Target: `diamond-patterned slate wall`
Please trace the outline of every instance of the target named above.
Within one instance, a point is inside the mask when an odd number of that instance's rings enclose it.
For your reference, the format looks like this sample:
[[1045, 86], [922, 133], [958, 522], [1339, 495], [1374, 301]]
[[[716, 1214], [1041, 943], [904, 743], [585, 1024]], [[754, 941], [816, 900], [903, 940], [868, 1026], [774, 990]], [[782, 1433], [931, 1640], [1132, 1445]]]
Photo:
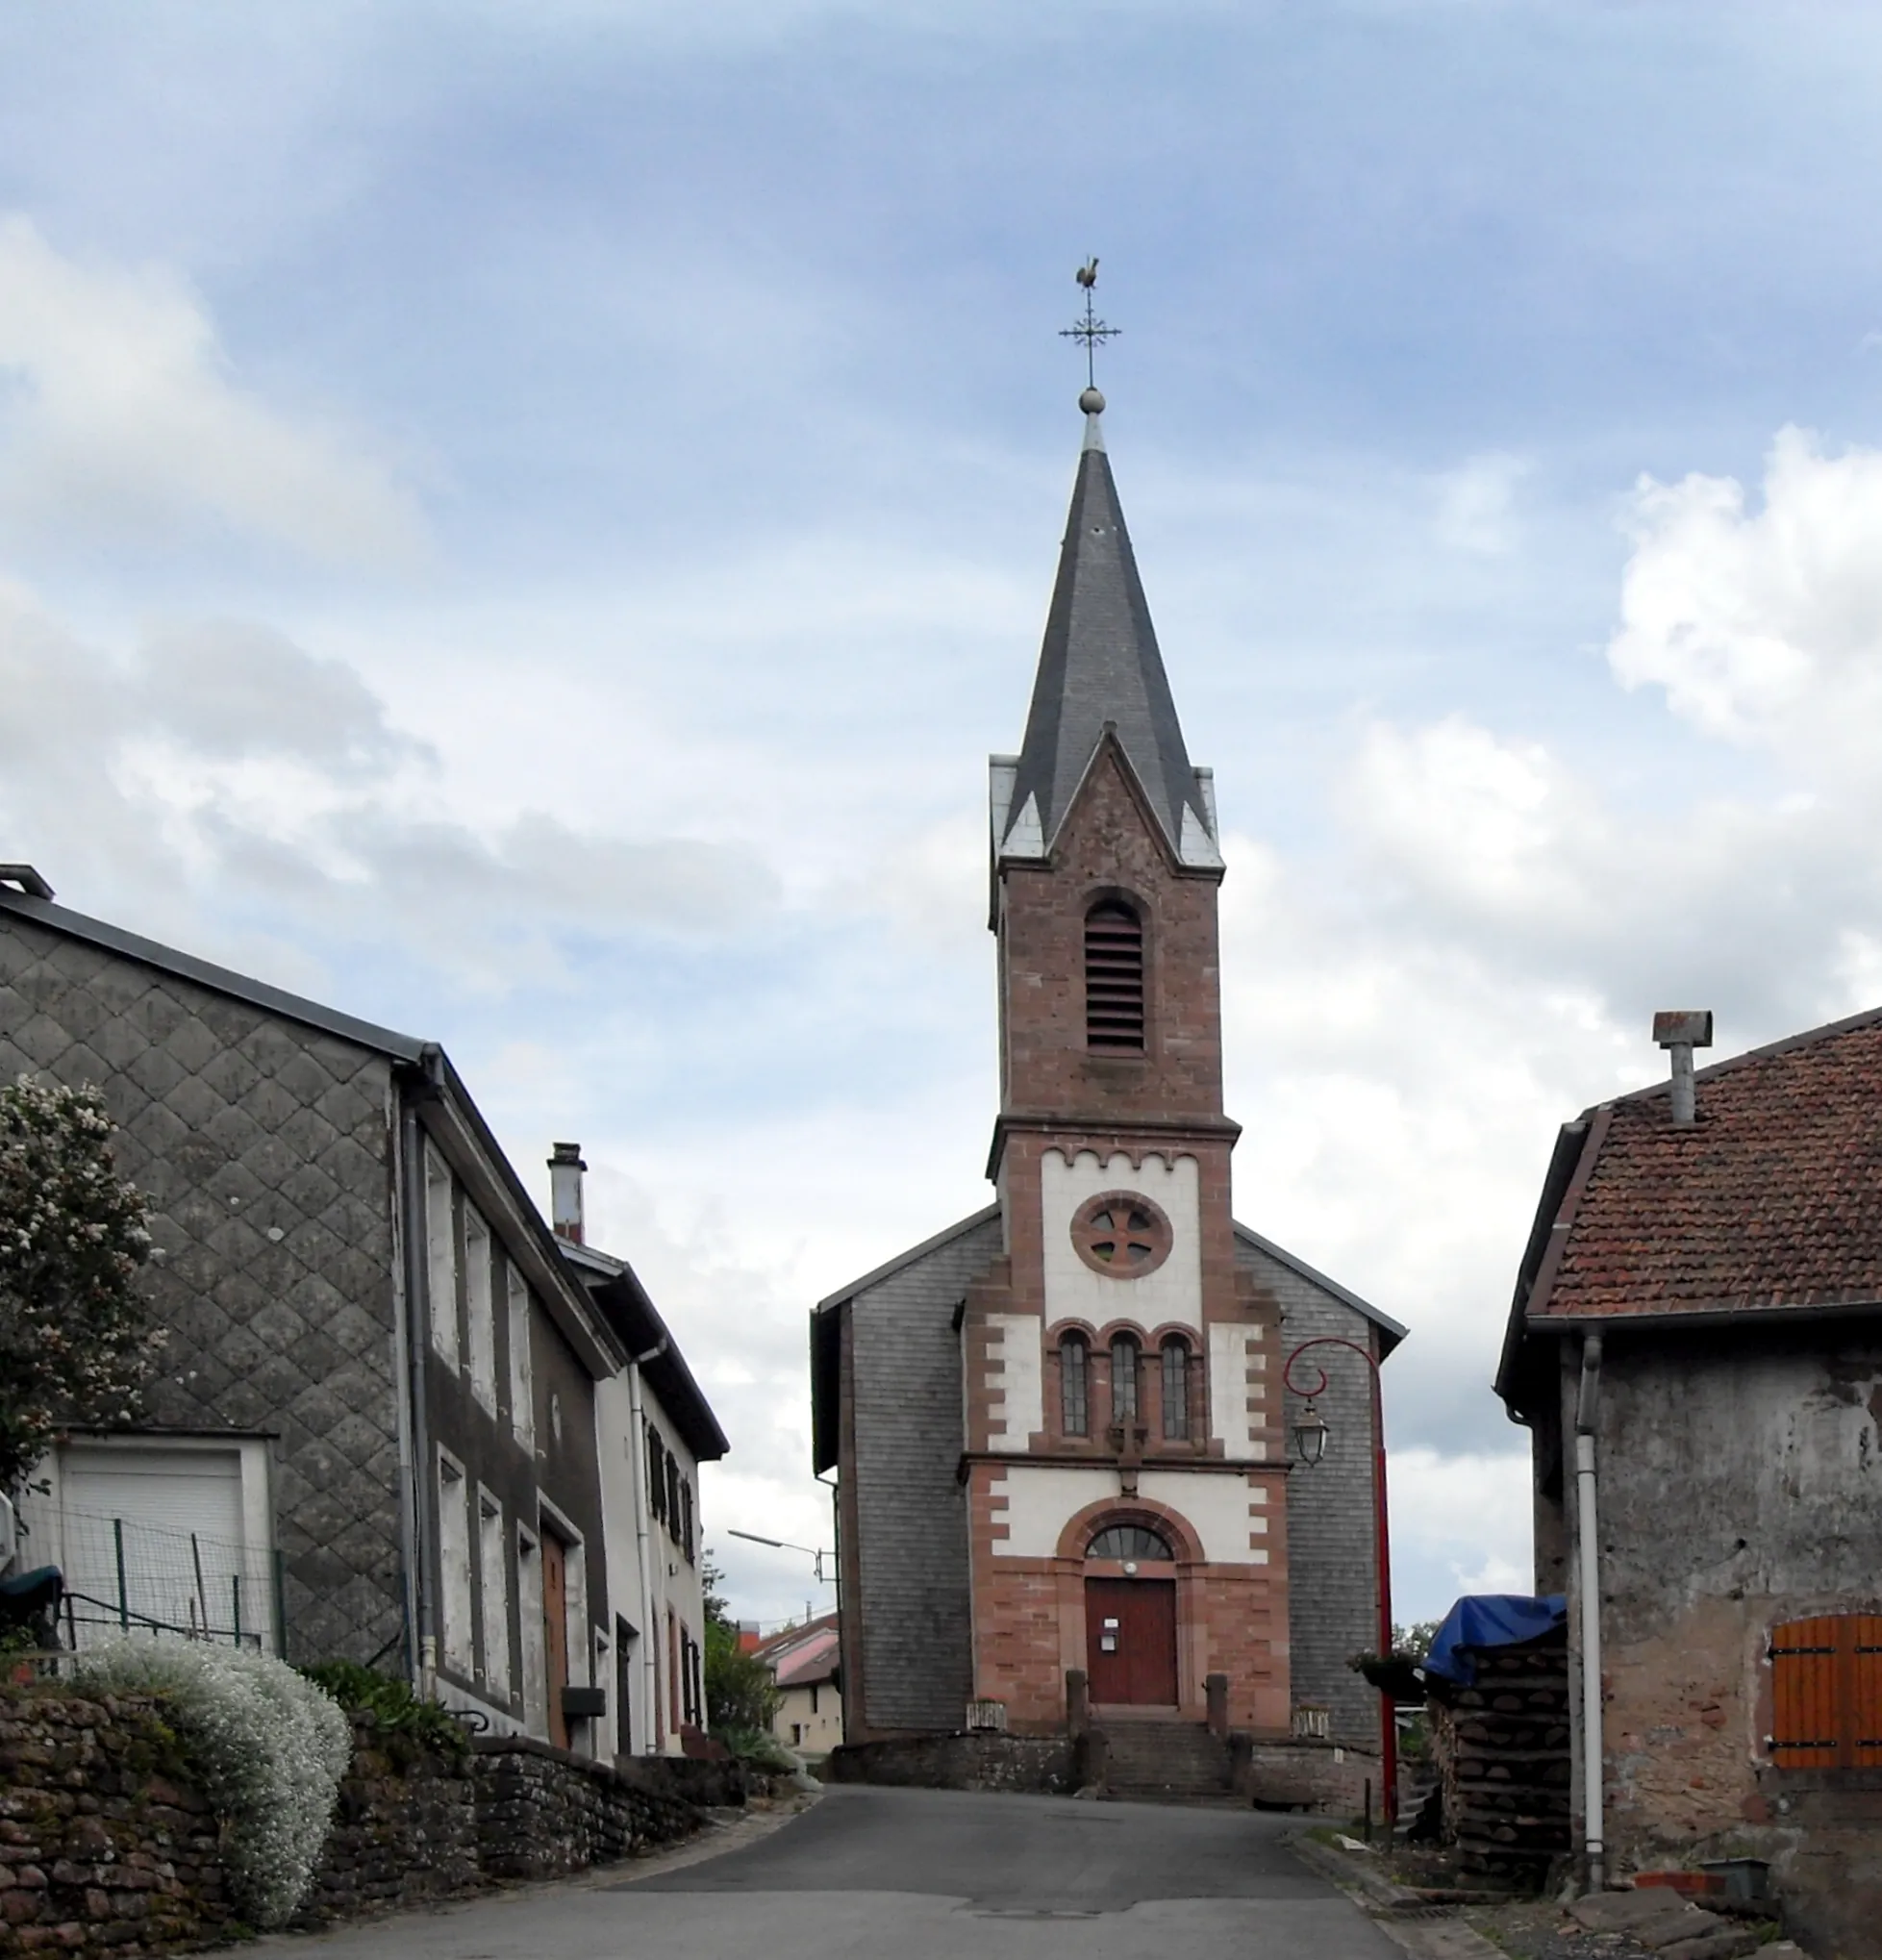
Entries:
[[122, 1131], [115, 1143], [117, 1168], [151, 1199], [153, 1236], [163, 1256], [145, 1270], [168, 1340], [145, 1395], [148, 1419], [161, 1426], [275, 1432], [272, 1475], [290, 1660], [372, 1657], [399, 1633], [402, 1606], [393, 1268], [390, 1061], [381, 1054], [15, 916], [0, 917], [0, 1071], [100, 1086]]

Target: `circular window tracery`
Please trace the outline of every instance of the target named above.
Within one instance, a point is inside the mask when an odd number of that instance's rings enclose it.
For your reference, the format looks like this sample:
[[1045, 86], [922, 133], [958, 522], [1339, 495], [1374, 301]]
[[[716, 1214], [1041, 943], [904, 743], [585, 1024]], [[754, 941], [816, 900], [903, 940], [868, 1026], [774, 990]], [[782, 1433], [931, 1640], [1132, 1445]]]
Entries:
[[1088, 1545], [1086, 1555], [1088, 1559], [1104, 1559], [1174, 1562], [1175, 1554], [1167, 1541], [1158, 1533], [1142, 1523], [1108, 1525], [1094, 1535]]
[[1087, 1200], [1074, 1215], [1069, 1232], [1080, 1258], [1092, 1269], [1113, 1278], [1133, 1279], [1153, 1271], [1167, 1260], [1173, 1243], [1173, 1230], [1166, 1214], [1150, 1199], [1139, 1193], [1108, 1192]]

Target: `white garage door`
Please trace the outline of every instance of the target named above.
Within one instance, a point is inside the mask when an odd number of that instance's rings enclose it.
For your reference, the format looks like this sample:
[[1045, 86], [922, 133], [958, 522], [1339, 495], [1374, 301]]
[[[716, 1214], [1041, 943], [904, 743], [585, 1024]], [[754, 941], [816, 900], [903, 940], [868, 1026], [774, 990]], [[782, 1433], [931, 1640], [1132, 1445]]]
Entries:
[[80, 1634], [114, 1631], [127, 1621], [133, 1630], [161, 1628], [266, 1644], [269, 1598], [266, 1550], [245, 1543], [240, 1452], [234, 1448], [119, 1449], [72, 1443], [61, 1454], [59, 1485], [63, 1564]]

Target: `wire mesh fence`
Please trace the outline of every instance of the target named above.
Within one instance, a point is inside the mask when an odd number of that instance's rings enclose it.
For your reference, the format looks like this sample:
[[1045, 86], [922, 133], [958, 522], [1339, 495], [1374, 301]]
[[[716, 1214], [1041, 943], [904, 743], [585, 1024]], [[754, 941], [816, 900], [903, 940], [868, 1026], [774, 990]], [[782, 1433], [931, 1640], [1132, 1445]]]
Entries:
[[48, 1551], [63, 1572], [65, 1591], [59, 1614], [61, 1631], [68, 1646], [78, 1649], [106, 1637], [143, 1633], [181, 1636], [279, 1652], [281, 1625], [281, 1563], [278, 1551], [219, 1536], [63, 1506], [36, 1522], [34, 1548]]

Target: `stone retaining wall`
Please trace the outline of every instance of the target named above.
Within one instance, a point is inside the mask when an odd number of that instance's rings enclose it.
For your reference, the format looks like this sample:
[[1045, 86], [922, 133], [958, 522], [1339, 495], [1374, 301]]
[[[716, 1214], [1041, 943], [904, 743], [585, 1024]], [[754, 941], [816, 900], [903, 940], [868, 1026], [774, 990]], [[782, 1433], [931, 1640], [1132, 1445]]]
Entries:
[[[0, 1690], [0, 1958], [50, 1948], [85, 1956], [161, 1954], [206, 1944], [240, 1930], [225, 1893], [218, 1822], [191, 1778], [188, 1761], [155, 1696], [88, 1697], [29, 1687]], [[494, 1882], [560, 1876], [689, 1836], [699, 1825], [701, 1805], [743, 1803], [748, 1782], [740, 1765], [637, 1759], [618, 1770], [519, 1738], [483, 1739], [462, 1753], [429, 1751], [361, 1718], [325, 1855], [296, 1923], [303, 1926], [463, 1896]]]
[[45, 1949], [138, 1955], [221, 1937], [229, 1923], [215, 1819], [188, 1777], [174, 1736], [147, 1697], [0, 1696], [0, 1955]]

